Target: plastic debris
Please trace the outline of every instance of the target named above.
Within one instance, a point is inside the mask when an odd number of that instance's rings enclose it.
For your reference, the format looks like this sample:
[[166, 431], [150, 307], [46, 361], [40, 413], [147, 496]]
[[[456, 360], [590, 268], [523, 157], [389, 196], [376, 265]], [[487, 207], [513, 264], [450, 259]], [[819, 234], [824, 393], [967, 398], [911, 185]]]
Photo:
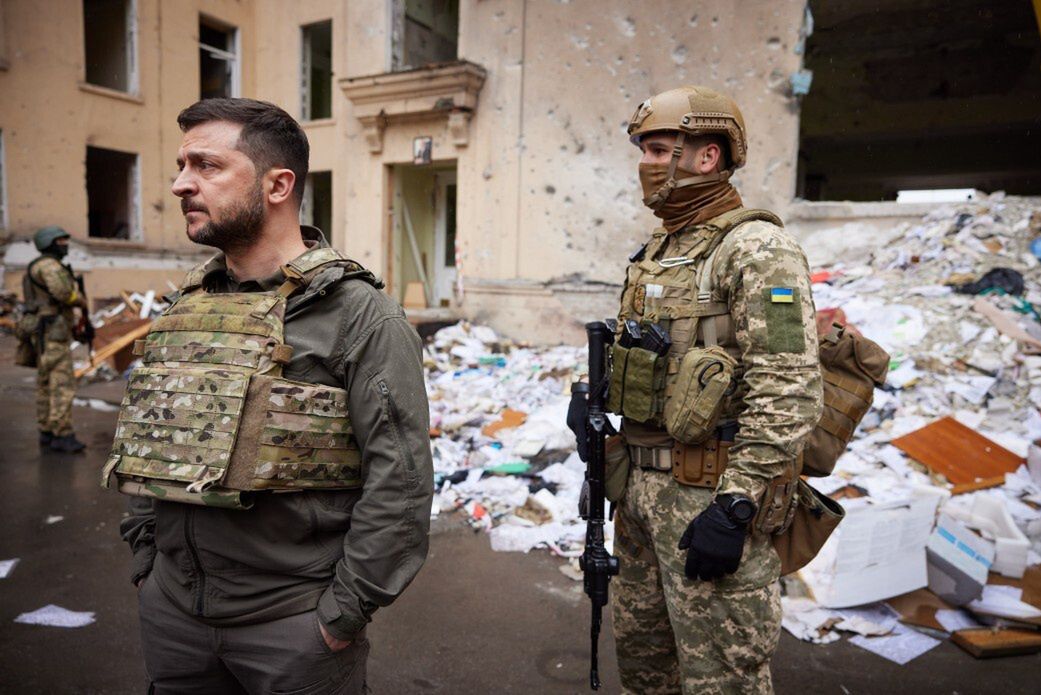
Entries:
[[72, 611], [53, 604], [50, 604], [34, 611], [20, 614], [15, 618], [14, 622], [23, 624], [70, 628], [84, 627], [95, 622], [95, 612], [82, 612]]
[[0, 560], [0, 579], [4, 579], [8, 577], [19, 562], [19, 558], [13, 558], [15, 559]]

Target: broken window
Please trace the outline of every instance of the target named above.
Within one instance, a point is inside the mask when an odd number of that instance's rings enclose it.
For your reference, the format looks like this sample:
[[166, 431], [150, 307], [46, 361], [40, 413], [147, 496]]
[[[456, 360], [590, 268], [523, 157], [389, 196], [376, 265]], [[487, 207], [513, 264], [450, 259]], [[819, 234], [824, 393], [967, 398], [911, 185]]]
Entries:
[[332, 172], [328, 171], [309, 173], [306, 180], [303, 202], [300, 213], [301, 223], [318, 227], [331, 241], [332, 225]]
[[93, 238], [124, 239], [135, 239], [139, 237], [137, 226], [138, 193], [137, 155], [118, 151], [88, 146], [86, 156], [86, 183], [88, 202], [88, 235]]
[[238, 32], [235, 28], [200, 15], [199, 28], [200, 68], [200, 99], [240, 96], [239, 81], [238, 46]]
[[307, 120], [314, 120], [332, 117], [332, 21], [325, 21], [302, 27], [302, 63], [301, 67], [302, 89], [302, 119]]
[[852, 0], [841, 3], [809, 0], [813, 29], [806, 43], [805, 67], [813, 72], [812, 84], [802, 103], [798, 184], [798, 195], [809, 200], [895, 200], [899, 191], [967, 188], [1021, 194], [1041, 194], [1041, 120], [1041, 39], [1031, 3], [978, 0]]
[[85, 77], [87, 83], [124, 92], [136, 92], [136, 36], [135, 0], [83, 0], [85, 60]]
[[392, 9], [392, 70], [404, 70], [431, 64], [458, 60], [459, 0], [395, 0]]

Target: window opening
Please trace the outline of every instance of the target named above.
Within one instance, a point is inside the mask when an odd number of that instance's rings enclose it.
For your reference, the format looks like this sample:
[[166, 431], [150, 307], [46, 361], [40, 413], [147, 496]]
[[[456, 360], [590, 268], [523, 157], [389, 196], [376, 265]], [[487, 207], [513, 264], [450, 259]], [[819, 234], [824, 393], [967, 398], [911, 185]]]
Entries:
[[332, 117], [332, 21], [325, 21], [302, 27], [302, 119], [307, 120], [314, 120]]
[[812, 86], [802, 101], [797, 194], [808, 200], [894, 201], [900, 191], [972, 188], [987, 192], [1003, 190], [1010, 194], [1035, 195], [1041, 192], [1041, 136], [1041, 37], [1031, 3], [976, 0], [849, 0], [842, 2], [809, 1], [813, 29], [806, 43], [805, 67], [813, 72]]
[[200, 98], [240, 97], [238, 54], [238, 29], [200, 16], [199, 29], [200, 67]]
[[396, 0], [392, 6], [392, 70], [405, 70], [430, 64], [458, 60], [459, 2], [455, 0]]
[[124, 92], [136, 92], [136, 10], [134, 0], [83, 0], [85, 61], [85, 78], [87, 83]]
[[88, 146], [86, 155], [88, 211], [88, 236], [94, 238], [123, 239], [135, 239], [139, 237], [137, 226], [138, 192], [137, 174], [138, 158], [136, 154]]
[[8, 227], [7, 212], [7, 194], [5, 172], [5, 159], [4, 134], [2, 129], [0, 129], [0, 229], [5, 229]]
[[327, 171], [309, 173], [306, 178], [304, 196], [300, 215], [301, 223], [319, 228], [330, 242], [332, 233], [332, 171]]

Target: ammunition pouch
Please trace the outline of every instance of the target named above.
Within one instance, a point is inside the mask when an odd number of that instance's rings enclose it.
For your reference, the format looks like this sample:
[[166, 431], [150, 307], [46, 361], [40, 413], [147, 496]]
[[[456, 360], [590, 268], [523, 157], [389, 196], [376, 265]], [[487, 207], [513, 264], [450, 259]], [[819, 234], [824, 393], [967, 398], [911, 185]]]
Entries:
[[786, 472], [772, 479], [767, 486], [766, 490], [759, 501], [759, 510], [753, 524], [754, 529], [759, 533], [770, 535], [785, 531], [790, 524], [795, 511], [797, 486], [799, 479], [797, 472], [801, 467], [802, 456], [801, 453], [794, 466], [790, 466]]
[[787, 525], [773, 536], [772, 542], [781, 562], [781, 576], [786, 575], [799, 570], [811, 561], [818, 553], [845, 515], [845, 511], [840, 504], [816, 490], [797, 477], [795, 483], [797, 487]]
[[664, 424], [670, 436], [682, 444], [693, 445], [705, 440], [714, 432], [726, 397], [733, 389], [733, 376], [737, 363], [723, 348], [716, 346], [692, 348], [685, 353], [681, 361], [671, 397], [667, 401], [664, 408]]
[[630, 467], [630, 458], [628, 449], [625, 445], [623, 436], [618, 435], [607, 438], [605, 446], [605, 497], [610, 502], [619, 502], [624, 495], [627, 485]]
[[616, 342], [611, 348], [611, 374], [607, 402], [607, 410], [641, 423], [659, 421], [663, 397], [665, 375], [666, 359], [655, 352], [638, 347], [623, 347]]

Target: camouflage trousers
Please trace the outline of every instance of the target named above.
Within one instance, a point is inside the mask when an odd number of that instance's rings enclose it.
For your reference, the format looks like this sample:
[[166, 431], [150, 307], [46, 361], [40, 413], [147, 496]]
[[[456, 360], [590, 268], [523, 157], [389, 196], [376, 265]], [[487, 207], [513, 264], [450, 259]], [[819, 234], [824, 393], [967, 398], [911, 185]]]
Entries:
[[621, 563], [620, 574], [613, 583], [613, 619], [618, 663], [624, 692], [645, 695], [673, 694], [772, 693], [769, 663], [780, 636], [779, 560], [768, 539], [757, 535], [747, 539], [741, 565], [736, 573], [713, 582], [687, 579], [684, 572], [686, 552], [678, 550], [678, 542], [688, 523], [710, 503], [712, 491], [677, 485], [668, 473], [632, 469], [627, 490], [615, 517], [615, 551]]
[[47, 340], [44, 344], [44, 349], [38, 352], [36, 405], [39, 430], [49, 432], [57, 436], [72, 435], [71, 409], [76, 387], [71, 351], [68, 343], [59, 341]]

